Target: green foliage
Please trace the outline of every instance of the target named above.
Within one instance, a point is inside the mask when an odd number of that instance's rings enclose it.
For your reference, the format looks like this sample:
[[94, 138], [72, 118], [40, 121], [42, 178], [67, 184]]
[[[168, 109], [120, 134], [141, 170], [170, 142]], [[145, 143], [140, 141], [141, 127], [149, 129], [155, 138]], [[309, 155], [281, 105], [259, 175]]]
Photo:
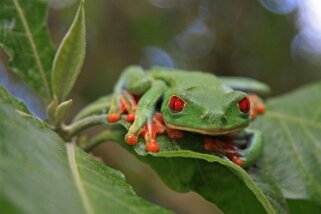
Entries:
[[[194, 191], [211, 203], [216, 204], [224, 213], [300, 213], [304, 212], [317, 213], [321, 211], [321, 146], [320, 142], [321, 136], [321, 83], [316, 83], [287, 95], [269, 100], [267, 106], [267, 113], [256, 120], [251, 127], [262, 131], [265, 141], [263, 156], [256, 166], [250, 168], [246, 171], [225, 159], [206, 152], [202, 147], [203, 136], [187, 132], [184, 139], [173, 140], [165, 135], [159, 136], [157, 140], [160, 146], [160, 153], [147, 153], [142, 139], [133, 147], [124, 143], [124, 136], [129, 124], [123, 121], [117, 126], [112, 127], [106, 122], [104, 113], [110, 104], [110, 96], [103, 97], [79, 112], [75, 118], [76, 122], [68, 126], [60, 126], [72, 105], [72, 100], [64, 101], [72, 88], [79, 74], [85, 55], [85, 23], [84, 0], [80, 0], [79, 8], [72, 24], [60, 45], [55, 57], [45, 22], [48, 2], [37, 0], [24, 1], [20, 0], [1, 0], [0, 15], [0, 45], [10, 57], [10, 67], [29, 85], [49, 101], [52, 97], [51, 88], [54, 96], [48, 108], [49, 120], [59, 128], [59, 134], [64, 134], [69, 139], [87, 127], [104, 123], [109, 129], [93, 139], [85, 146], [87, 150], [106, 140], [116, 141], [142, 161], [151, 166], [168, 186], [178, 192]], [[83, 152], [72, 143], [66, 143], [43, 122], [32, 117], [24, 104], [13, 97], [0, 85], [0, 172], [1, 189], [0, 202], [1, 211], [7, 213], [116, 213], [166, 213], [169, 212], [137, 197], [120, 172], [110, 169]]]
[[[133, 147], [127, 145], [124, 141], [125, 130], [122, 129], [104, 132], [94, 140], [99, 141], [111, 140], [119, 143], [132, 153], [139, 159], [152, 167], [166, 184], [174, 190], [180, 192], [195, 191], [207, 200], [215, 205], [225, 213], [261, 213], [265, 210], [269, 213], [283, 213], [287, 209], [282, 197], [278, 192], [269, 192], [271, 198], [280, 198], [281, 200], [277, 202], [277, 206], [273, 207], [264, 193], [265, 189], [260, 189], [255, 183], [246, 171], [229, 161], [214, 155], [208, 154], [204, 154], [202, 143], [202, 137], [197, 135], [187, 135], [182, 139], [173, 140], [164, 135], [158, 137], [157, 141], [160, 147], [160, 152], [156, 153], [147, 153], [145, 150], [145, 144], [142, 139]], [[273, 181], [269, 181], [264, 183], [270, 187], [275, 184], [269, 184]]]
[[3, 47], [10, 58], [10, 67], [30, 86], [41, 94], [48, 100], [49, 100], [51, 96], [50, 87], [51, 67], [54, 54], [54, 50], [51, 44], [45, 20], [46, 20], [48, 1], [30, 0], [26, 1], [20, 0], [1, 0], [0, 15], [0, 46]]
[[53, 63], [52, 84], [53, 92], [57, 97], [60, 102], [64, 100], [72, 88], [80, 72], [83, 62], [85, 55], [85, 19], [84, 4], [84, 0], [81, 0], [79, 6], [77, 13], [71, 26], [69, 30], [65, 36], [58, 49]]
[[136, 196], [132, 189], [126, 182], [122, 173], [109, 168], [94, 159], [80, 150], [71, 143], [66, 144], [52, 131], [45, 124], [31, 116], [21, 115], [14, 111], [12, 105], [4, 104], [0, 104], [0, 149], [1, 147], [0, 164], [1, 176], [0, 203], [1, 211], [20, 213], [132, 213], [167, 213], [169, 212], [157, 206], [151, 204]]
[[16, 109], [26, 113], [29, 113], [28, 109], [22, 101], [17, 99], [10, 94], [1, 84], [0, 87], [0, 104], [5, 104], [5, 103], [13, 105]]
[[[210, 202], [215, 203], [224, 213], [259, 213], [264, 209], [269, 213], [288, 213], [288, 205], [284, 198], [295, 199], [303, 206], [311, 204], [302, 201], [312, 201], [317, 209], [321, 203], [319, 195], [320, 180], [320, 144], [316, 139], [320, 139], [321, 117], [320, 95], [321, 83], [319, 82], [279, 98], [271, 99], [267, 104], [267, 111], [265, 115], [258, 118], [251, 127], [261, 130], [265, 138], [265, 145], [262, 160], [258, 163], [258, 167], [250, 168], [249, 174], [229, 161], [210, 154], [205, 154], [202, 145], [202, 137], [194, 134], [187, 134], [184, 139], [173, 140], [164, 135], [158, 137], [157, 141], [160, 146], [160, 153], [146, 153], [145, 144], [142, 139], [133, 147], [127, 145], [123, 139], [126, 131], [118, 130], [104, 132], [88, 145], [88, 150], [96, 144], [105, 141], [106, 139], [116, 141], [133, 153], [142, 161], [150, 165], [159, 175], [166, 184], [176, 191], [183, 192], [191, 190], [197, 192]], [[93, 104], [82, 111], [88, 112], [94, 108]], [[123, 126], [128, 127], [127, 123], [122, 121]], [[99, 100], [94, 103], [100, 106]], [[294, 203], [291, 202], [291, 209]], [[107, 97], [99, 99], [107, 99]]]
[[54, 122], [56, 126], [59, 126], [67, 116], [68, 115], [73, 102], [74, 101], [70, 99], [70, 100], [63, 102], [57, 106], [56, 112], [55, 113]]
[[310, 213], [312, 214], [317, 213], [321, 213], [321, 206], [318, 204], [314, 203], [310, 201], [300, 200], [288, 200], [288, 202], [291, 214], [295, 214]]
[[272, 99], [268, 102], [266, 114], [256, 120], [252, 127], [260, 129], [264, 133], [265, 143], [263, 155], [260, 165], [261, 168], [268, 172], [269, 176], [276, 180], [285, 197], [291, 199], [300, 199], [313, 201], [321, 205], [321, 146], [320, 142], [321, 136], [321, 83], [319, 82], [300, 89], [287, 95]]

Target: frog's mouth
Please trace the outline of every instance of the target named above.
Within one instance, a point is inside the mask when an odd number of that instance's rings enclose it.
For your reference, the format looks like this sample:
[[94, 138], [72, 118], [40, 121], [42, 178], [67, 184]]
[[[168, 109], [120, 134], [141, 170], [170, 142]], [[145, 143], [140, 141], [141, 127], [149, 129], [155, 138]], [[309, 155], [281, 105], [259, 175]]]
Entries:
[[215, 136], [219, 135], [223, 135], [239, 131], [245, 128], [247, 126], [243, 126], [229, 129], [207, 129], [209, 130], [194, 128], [190, 127], [186, 127], [170, 124], [172, 123], [166, 123], [166, 125], [168, 128], [181, 130], [190, 132], [194, 132], [206, 135], [211, 135]]

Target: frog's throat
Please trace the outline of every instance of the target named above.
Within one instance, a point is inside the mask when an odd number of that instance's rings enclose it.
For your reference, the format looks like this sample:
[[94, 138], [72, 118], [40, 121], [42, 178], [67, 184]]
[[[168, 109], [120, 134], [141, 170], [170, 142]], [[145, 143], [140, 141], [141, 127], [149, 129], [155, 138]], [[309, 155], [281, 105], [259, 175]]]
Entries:
[[245, 128], [247, 126], [238, 127], [224, 130], [220, 129], [208, 129], [210, 130], [200, 129], [188, 127], [179, 126], [168, 123], [166, 123], [167, 127], [172, 129], [176, 129], [186, 131], [198, 133], [206, 135], [214, 135], [212, 136], [219, 135], [223, 135], [239, 131]]

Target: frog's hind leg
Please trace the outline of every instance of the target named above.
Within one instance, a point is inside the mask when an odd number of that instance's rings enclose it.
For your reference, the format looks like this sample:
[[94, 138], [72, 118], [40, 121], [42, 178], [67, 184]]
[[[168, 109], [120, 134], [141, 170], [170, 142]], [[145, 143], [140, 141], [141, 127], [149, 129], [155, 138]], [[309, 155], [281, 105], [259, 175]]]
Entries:
[[242, 150], [243, 167], [247, 167], [252, 165], [257, 161], [260, 156], [262, 152], [264, 140], [263, 142], [263, 136], [261, 132], [257, 130], [252, 130], [246, 129], [243, 134], [246, 136], [243, 136], [247, 139], [247, 143], [246, 147]]
[[264, 113], [265, 111], [265, 105], [262, 99], [257, 95], [252, 93], [253, 94], [248, 94], [248, 95], [250, 102], [250, 116], [251, 120], [254, 120], [258, 114], [260, 115]]
[[114, 94], [108, 114], [107, 119], [111, 123], [119, 120], [122, 114], [126, 112], [128, 113], [127, 118], [128, 122], [133, 122], [135, 118], [135, 113], [137, 105], [137, 102], [134, 95], [139, 96], [145, 92], [151, 86], [151, 81], [146, 74], [140, 67], [136, 66], [130, 66], [123, 72], [121, 76], [114, 89]]
[[264, 98], [270, 95], [271, 91], [270, 87], [264, 83], [261, 82], [254, 79], [243, 77], [219, 77], [219, 81], [225, 85], [229, 86], [230, 87], [235, 90], [243, 91], [243, 92], [251, 94], [253, 93], [258, 95], [259, 96]]
[[211, 152], [218, 153], [225, 156], [234, 163], [244, 168], [245, 168], [254, 164], [262, 153], [263, 142], [263, 138], [261, 132], [252, 130], [246, 130], [237, 134], [223, 138], [208, 138], [204, 139], [204, 149]]
[[231, 139], [225, 138], [227, 139], [211, 138], [205, 138], [204, 141], [204, 149], [211, 152], [217, 153], [226, 157], [231, 161], [237, 165], [239, 166], [243, 166], [244, 161], [245, 160], [241, 159], [241, 152], [239, 148], [234, 144], [233, 144]]

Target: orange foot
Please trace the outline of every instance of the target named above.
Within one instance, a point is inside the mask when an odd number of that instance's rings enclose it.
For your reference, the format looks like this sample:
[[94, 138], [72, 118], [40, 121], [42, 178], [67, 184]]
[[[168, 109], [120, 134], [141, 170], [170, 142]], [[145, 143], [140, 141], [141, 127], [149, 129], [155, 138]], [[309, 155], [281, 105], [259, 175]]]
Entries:
[[145, 149], [149, 152], [158, 152], [159, 150], [159, 146], [157, 142], [156, 143], [156, 138], [157, 134], [161, 134], [165, 132], [166, 131], [169, 137], [174, 138], [181, 138], [184, 136], [182, 131], [167, 128], [163, 120], [163, 115], [162, 117], [161, 113], [156, 113], [153, 117], [152, 121], [150, 122], [146, 122], [143, 128], [136, 134], [128, 134], [125, 136], [125, 140], [127, 144], [132, 145], [136, 144], [140, 135], [143, 136], [146, 143]]
[[241, 166], [243, 165], [243, 161], [240, 157], [240, 150], [232, 143], [227, 140], [227, 142], [225, 142], [219, 139], [209, 138], [205, 138], [204, 141], [204, 149], [208, 151], [213, 152], [219, 153], [225, 156], [234, 163], [239, 166]]
[[[107, 117], [107, 121], [110, 123], [113, 123], [118, 121], [121, 117], [122, 116], [124, 116], [128, 122], [133, 122], [135, 119], [135, 114], [137, 106], [137, 101], [134, 96], [130, 94], [126, 91], [123, 91], [119, 101], [120, 101], [120, 105], [117, 110], [117, 106], [115, 111], [108, 113]], [[127, 112], [127, 116], [126, 114]]]
[[144, 126], [138, 133], [134, 134], [128, 134], [125, 136], [125, 140], [127, 144], [132, 145], [136, 144], [140, 135], [144, 137], [146, 143], [145, 150], [149, 152], [158, 152], [159, 150], [159, 146], [156, 141], [156, 135], [162, 133], [164, 133], [166, 129], [164, 122], [163, 124], [163, 119], [161, 114], [160, 113], [156, 113], [153, 118], [151, 122], [146, 122]]
[[263, 114], [265, 111], [265, 106], [263, 101], [260, 97], [255, 94], [250, 94], [249, 97], [251, 105], [250, 112], [250, 116], [251, 120], [254, 120], [256, 118], [257, 114]]

